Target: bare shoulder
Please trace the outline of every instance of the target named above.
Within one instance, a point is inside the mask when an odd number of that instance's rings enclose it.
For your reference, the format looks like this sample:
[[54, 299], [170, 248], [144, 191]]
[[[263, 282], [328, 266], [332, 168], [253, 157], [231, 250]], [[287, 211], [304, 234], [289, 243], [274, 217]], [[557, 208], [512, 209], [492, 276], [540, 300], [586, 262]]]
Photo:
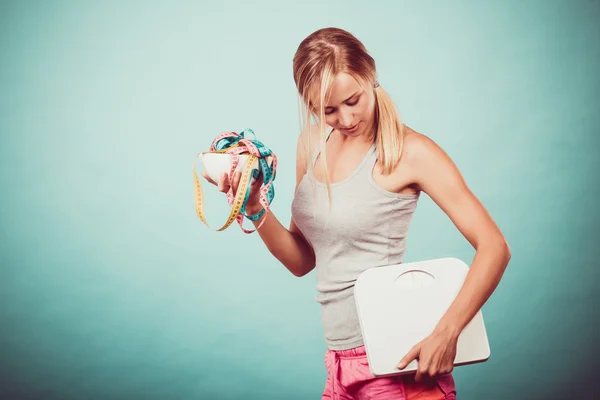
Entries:
[[410, 171], [414, 186], [420, 190], [423, 190], [419, 183], [432, 166], [442, 164], [452, 164], [451, 160], [441, 147], [432, 139], [428, 136], [409, 127], [405, 126], [402, 156], [402, 162]]
[[406, 126], [405, 127], [402, 156], [411, 167], [418, 167], [432, 161], [438, 161], [447, 159], [448, 157], [442, 148], [432, 139], [428, 136], [413, 129]]
[[436, 151], [434, 150], [439, 147], [430, 137], [411, 128], [405, 125], [403, 147], [402, 156], [407, 158], [407, 162], [419, 156], [423, 156], [425, 151], [426, 152]]

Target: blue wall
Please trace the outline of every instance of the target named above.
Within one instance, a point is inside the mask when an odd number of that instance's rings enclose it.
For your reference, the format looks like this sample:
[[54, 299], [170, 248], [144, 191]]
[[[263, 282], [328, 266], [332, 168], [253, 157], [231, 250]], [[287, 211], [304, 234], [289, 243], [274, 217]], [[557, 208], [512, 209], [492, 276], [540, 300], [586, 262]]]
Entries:
[[[598, 245], [600, 58], [600, 1], [393, 1], [383, 2], [306, 0], [286, 3], [272, 0], [251, 2], [1, 2], [0, 13], [0, 397], [10, 399], [320, 399], [326, 374], [323, 362], [324, 344], [313, 274], [295, 279], [268, 251], [257, 234], [245, 235], [235, 223], [225, 232], [212, 232], [195, 216], [191, 164], [219, 132], [251, 128], [280, 157], [273, 214], [287, 227], [295, 181], [295, 145], [299, 128], [296, 91], [292, 76], [292, 57], [302, 38], [327, 25], [346, 29], [361, 39], [377, 62], [380, 84], [392, 95], [406, 124], [434, 139], [452, 157], [472, 189], [506, 235], [514, 254], [502, 282], [483, 309], [493, 355], [488, 362], [454, 369], [460, 399], [587, 399], [600, 391], [594, 374], [600, 366], [594, 321], [598, 319]], [[475, 252], [446, 216], [425, 194], [413, 219], [405, 262], [451, 256], [470, 262]], [[209, 224], [219, 228], [229, 214], [224, 196], [204, 183]]]

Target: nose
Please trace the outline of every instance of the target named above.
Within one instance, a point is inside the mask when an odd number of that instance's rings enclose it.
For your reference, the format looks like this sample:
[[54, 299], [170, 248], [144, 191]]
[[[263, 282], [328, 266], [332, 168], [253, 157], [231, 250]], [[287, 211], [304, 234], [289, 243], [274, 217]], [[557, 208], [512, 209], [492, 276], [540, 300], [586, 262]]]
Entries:
[[351, 112], [346, 110], [347, 111], [344, 111], [340, 110], [339, 117], [339, 125], [344, 128], [351, 128], [354, 124], [353, 120], [353, 116]]

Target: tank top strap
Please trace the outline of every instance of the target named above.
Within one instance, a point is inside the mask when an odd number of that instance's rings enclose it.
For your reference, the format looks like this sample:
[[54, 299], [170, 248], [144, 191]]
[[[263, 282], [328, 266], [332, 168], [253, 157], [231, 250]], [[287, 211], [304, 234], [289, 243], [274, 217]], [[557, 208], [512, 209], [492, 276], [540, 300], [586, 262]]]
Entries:
[[371, 146], [366, 155], [357, 172], [359, 174], [365, 176], [370, 175], [371, 177], [372, 173], [373, 167], [377, 159], [377, 154], [376, 141]]

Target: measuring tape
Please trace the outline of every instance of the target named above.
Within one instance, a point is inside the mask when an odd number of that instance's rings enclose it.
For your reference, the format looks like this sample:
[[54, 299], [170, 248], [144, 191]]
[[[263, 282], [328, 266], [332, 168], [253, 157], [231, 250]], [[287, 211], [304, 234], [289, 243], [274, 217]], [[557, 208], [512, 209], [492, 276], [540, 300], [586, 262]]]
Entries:
[[[231, 156], [231, 164], [229, 175], [230, 188], [226, 195], [232, 210], [225, 224], [219, 229], [212, 228], [207, 222], [204, 216], [204, 206], [202, 188], [195, 167], [199, 154], [193, 164], [193, 170], [195, 185], [195, 199], [197, 216], [213, 231], [221, 231], [227, 229], [236, 219], [243, 232], [249, 234], [254, 232], [262, 226], [266, 219], [263, 220], [255, 230], [247, 230], [242, 226], [244, 217], [256, 222], [264, 214], [269, 212], [269, 207], [274, 198], [274, 188], [273, 184], [276, 174], [277, 158], [273, 152], [258, 140], [252, 129], [246, 129], [239, 134], [234, 132], [223, 132], [214, 139], [211, 145], [209, 153], [225, 153]], [[264, 209], [258, 213], [250, 216], [245, 214], [245, 207], [251, 191], [250, 178], [258, 178], [262, 169], [263, 183], [260, 190], [259, 200]], [[247, 162], [243, 168], [235, 197], [233, 193], [233, 175], [239, 163], [239, 154], [248, 154]], [[253, 163], [258, 160], [259, 169], [252, 169]], [[245, 133], [252, 133], [254, 139], [245, 138]], [[266, 159], [270, 155], [273, 159], [270, 167]]]

